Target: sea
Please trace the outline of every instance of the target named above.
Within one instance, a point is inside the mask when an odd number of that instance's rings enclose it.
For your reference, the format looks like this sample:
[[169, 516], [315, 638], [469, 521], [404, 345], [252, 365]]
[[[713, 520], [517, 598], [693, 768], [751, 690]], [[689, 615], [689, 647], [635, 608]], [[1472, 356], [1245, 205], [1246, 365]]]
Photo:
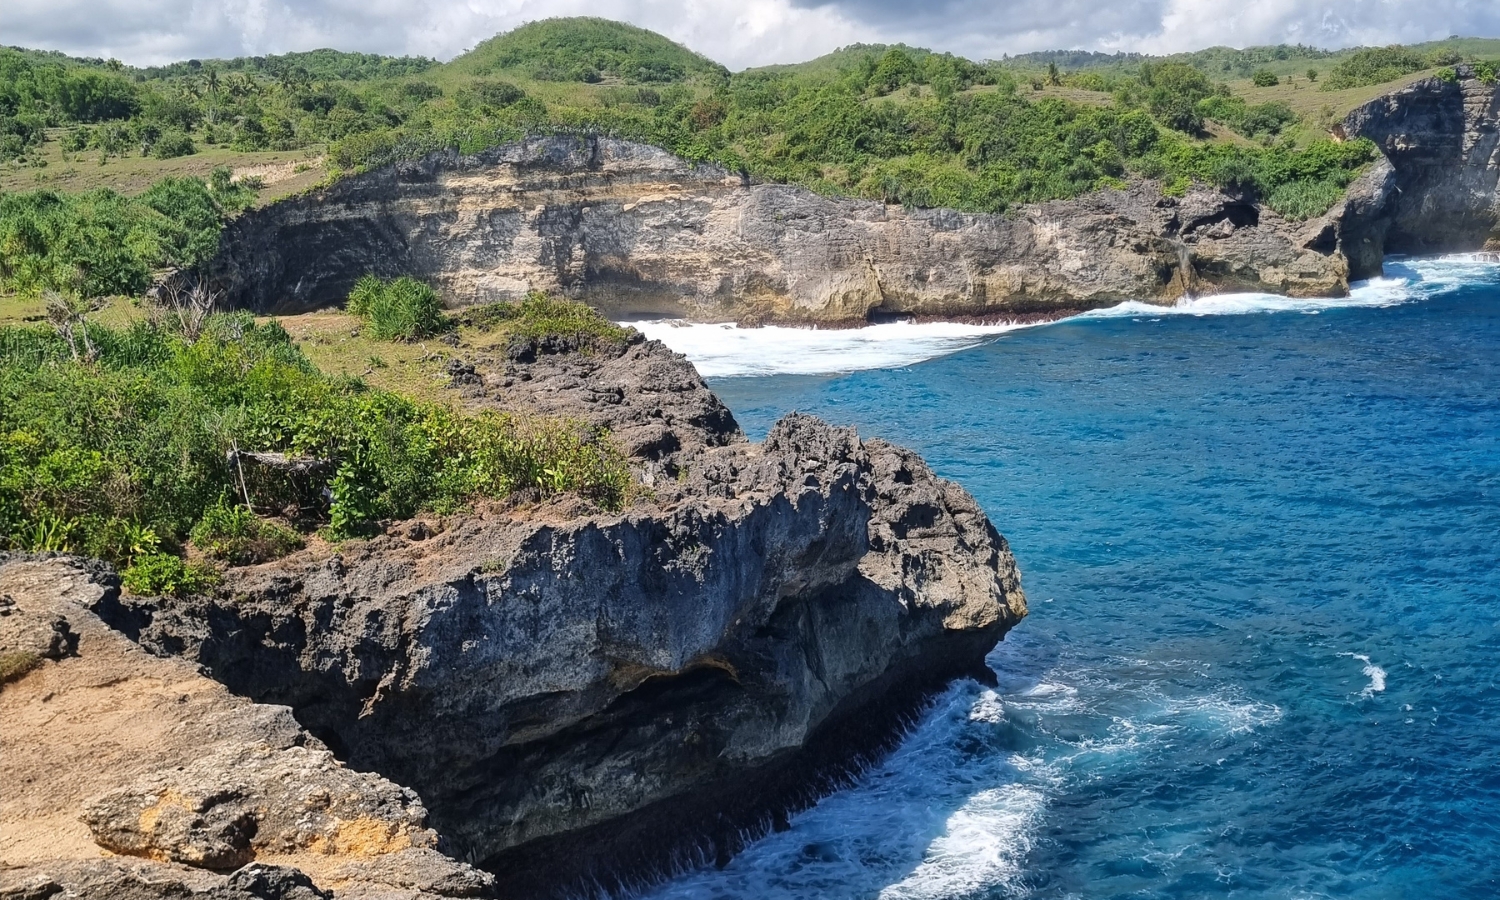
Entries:
[[751, 436], [758, 439], [784, 414], [798, 409], [913, 448], [974, 495], [1015, 550], [1031, 612], [987, 657], [998, 686], [962, 680], [939, 695], [890, 756], [721, 867], [694, 868], [639, 895], [657, 900], [967, 900], [971, 898], [1326, 898], [1460, 900], [1500, 897], [1500, 264], [1479, 256], [1387, 260], [1386, 275], [1335, 301], [1240, 295], [1188, 299], [1169, 309], [1134, 302], [1050, 324], [1022, 327], [894, 323], [849, 331], [642, 323], [637, 326], [691, 357]]

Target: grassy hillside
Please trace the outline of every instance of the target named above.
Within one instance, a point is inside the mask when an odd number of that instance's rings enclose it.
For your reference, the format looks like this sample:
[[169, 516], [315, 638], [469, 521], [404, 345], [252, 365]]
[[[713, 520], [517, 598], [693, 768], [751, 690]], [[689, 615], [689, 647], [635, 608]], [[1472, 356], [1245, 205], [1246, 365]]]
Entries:
[[701, 80], [716, 84], [728, 78], [729, 72], [724, 67], [656, 33], [626, 24], [598, 18], [559, 18], [530, 23], [491, 38], [443, 67], [445, 74], [519, 77], [526, 80], [596, 84], [608, 81], [631, 84], [670, 84]]

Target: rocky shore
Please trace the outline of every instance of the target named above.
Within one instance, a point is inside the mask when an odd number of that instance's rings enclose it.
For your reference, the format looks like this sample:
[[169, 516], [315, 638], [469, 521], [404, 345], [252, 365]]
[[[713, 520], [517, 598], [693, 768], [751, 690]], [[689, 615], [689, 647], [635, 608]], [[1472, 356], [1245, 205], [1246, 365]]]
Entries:
[[0, 562], [3, 652], [32, 652], [36, 667], [0, 689], [0, 781], [26, 786], [0, 809], [0, 898], [82, 895], [260, 897], [561, 896], [649, 880], [688, 862], [728, 858], [748, 835], [773, 827], [888, 745], [930, 694], [957, 676], [987, 677], [983, 656], [1026, 613], [1017, 570], [1007, 544], [963, 489], [935, 477], [915, 454], [794, 414], [754, 445], [681, 356], [636, 336], [622, 346], [586, 353], [473, 356], [451, 366], [464, 404], [565, 413], [616, 433], [644, 485], [622, 513], [603, 513], [576, 499], [504, 505], [450, 518], [394, 523], [384, 536], [333, 548], [322, 544], [273, 563], [229, 570], [215, 594], [178, 599], [122, 596], [111, 573], [65, 557]]

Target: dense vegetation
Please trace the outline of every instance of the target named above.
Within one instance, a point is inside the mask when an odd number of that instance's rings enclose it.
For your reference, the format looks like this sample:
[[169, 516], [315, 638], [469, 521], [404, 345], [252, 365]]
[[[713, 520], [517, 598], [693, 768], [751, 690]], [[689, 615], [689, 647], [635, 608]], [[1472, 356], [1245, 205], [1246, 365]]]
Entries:
[[382, 520], [407, 517], [425, 509], [446, 512], [486, 497], [504, 498], [522, 489], [545, 495], [573, 491], [610, 508], [623, 502], [630, 479], [622, 458], [606, 439], [569, 422], [484, 413], [469, 415], [319, 373], [278, 326], [240, 314], [212, 316], [197, 337], [151, 322], [116, 330], [74, 319], [71, 330], [13, 326], [0, 329], [0, 548], [79, 551], [127, 566], [127, 583], [144, 592], [202, 588], [206, 574], [173, 557], [189, 541], [208, 556], [238, 563], [277, 555], [301, 544], [296, 528], [324, 527], [331, 538], [362, 534]]
[[67, 153], [95, 155], [102, 159], [135, 154], [163, 158], [188, 155], [214, 145], [244, 150], [297, 149], [400, 122], [405, 110], [434, 96], [430, 85], [391, 79], [428, 69], [433, 61], [325, 51], [224, 61], [192, 61], [155, 69], [138, 70], [6, 49], [0, 49], [0, 161], [19, 159], [37, 164], [33, 154], [50, 129], [66, 129], [58, 138]]
[[672, 83], [695, 77], [720, 82], [730, 75], [724, 67], [653, 32], [622, 23], [596, 18], [549, 19], [531, 23], [483, 42], [462, 58], [457, 67], [468, 74], [483, 76], [499, 70], [520, 70], [536, 80], [595, 83], [611, 77], [632, 84]]
[[138, 197], [128, 198], [106, 188], [74, 196], [46, 190], [19, 194], [0, 194], [0, 292], [36, 294], [49, 290], [89, 298], [140, 293], [148, 287], [152, 271], [161, 267], [198, 268], [216, 253], [224, 217], [244, 207], [252, 195], [248, 189], [231, 181], [227, 169], [216, 171], [211, 179], [164, 178]]
[[[0, 154], [28, 159], [50, 128], [67, 153], [170, 157], [221, 145], [244, 151], [327, 146], [334, 172], [362, 169], [452, 146], [469, 153], [532, 133], [585, 130], [641, 140], [760, 177], [800, 183], [818, 190], [911, 204], [1000, 212], [1016, 204], [1070, 196], [1137, 177], [1161, 178], [1178, 190], [1191, 178], [1253, 190], [1274, 203], [1303, 198], [1280, 211], [1303, 216], [1321, 211], [1308, 198], [1335, 198], [1369, 150], [1334, 153], [1313, 146], [1326, 121], [1305, 124], [1281, 97], [1256, 102], [1224, 79], [1247, 78], [1268, 86], [1324, 71], [1318, 86], [1334, 90], [1458, 60], [1460, 44], [1332, 52], [1309, 47], [1218, 48], [1167, 57], [1073, 53], [1033, 54], [985, 64], [909, 47], [854, 45], [809, 63], [729, 73], [717, 64], [651, 32], [598, 18], [538, 21], [484, 42], [452, 63], [326, 51], [221, 61], [191, 61], [140, 71], [98, 60], [70, 60], [53, 54], [0, 50]], [[1093, 92], [1096, 103], [1054, 93], [1053, 89]], [[1249, 141], [1215, 139], [1227, 128]]]
[[[1194, 68], [1182, 64], [1144, 65], [1137, 74], [1110, 79], [1114, 101], [1106, 106], [1080, 104], [1056, 97], [1037, 98], [1001, 68], [981, 66], [953, 56], [899, 47], [855, 47], [804, 67], [782, 67], [738, 73], [725, 82], [574, 91], [545, 101], [512, 82], [487, 76], [422, 105], [398, 126], [352, 136], [333, 146], [332, 161], [345, 168], [373, 166], [451, 145], [470, 152], [529, 133], [559, 129], [599, 131], [663, 146], [691, 159], [709, 160], [765, 178], [805, 184], [820, 190], [916, 205], [1000, 212], [1017, 203], [1070, 197], [1135, 176], [1162, 178], [1181, 188], [1192, 178], [1254, 190], [1268, 197], [1332, 197], [1372, 155], [1369, 147], [1295, 147], [1273, 141], [1293, 117], [1285, 104], [1247, 104]], [[1265, 144], [1228, 145], [1201, 140], [1201, 131], [1210, 116]], [[1321, 211], [1302, 201], [1282, 211], [1302, 215]], [[522, 70], [536, 61], [528, 57], [513, 60]]]

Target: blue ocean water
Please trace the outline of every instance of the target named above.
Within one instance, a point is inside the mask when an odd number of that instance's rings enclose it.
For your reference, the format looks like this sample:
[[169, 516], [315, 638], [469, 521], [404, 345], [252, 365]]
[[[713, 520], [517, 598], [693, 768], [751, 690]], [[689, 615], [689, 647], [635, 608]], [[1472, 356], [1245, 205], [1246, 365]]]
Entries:
[[[943, 339], [990, 342], [915, 364], [822, 376], [776, 374], [715, 379], [712, 385], [756, 438], [784, 413], [799, 409], [920, 450], [935, 470], [971, 491], [1015, 548], [1032, 613], [989, 657], [1000, 687], [954, 684], [885, 763], [738, 856], [725, 868], [691, 872], [651, 892], [654, 898], [744, 900], [868, 898], [1491, 898], [1500, 896], [1500, 267], [1473, 260], [1392, 261], [1387, 280], [1362, 288], [1346, 306], [1237, 297], [1204, 302], [1183, 315], [1132, 305], [1092, 317], [988, 336], [950, 335]], [[744, 369], [773, 372], [777, 348], [766, 343]]]

